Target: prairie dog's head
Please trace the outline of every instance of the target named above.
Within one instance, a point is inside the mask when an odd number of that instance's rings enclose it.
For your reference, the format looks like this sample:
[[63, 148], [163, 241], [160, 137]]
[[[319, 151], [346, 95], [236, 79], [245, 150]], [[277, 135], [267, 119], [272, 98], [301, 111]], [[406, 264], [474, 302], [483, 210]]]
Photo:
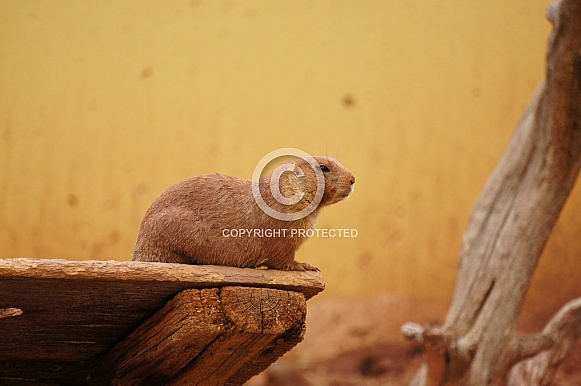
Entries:
[[317, 156], [307, 160], [301, 158], [284, 165], [278, 170], [284, 170], [279, 182], [281, 194], [285, 197], [293, 197], [298, 194], [303, 198], [296, 204], [295, 209], [302, 209], [317, 199], [317, 191], [321, 193], [319, 207], [329, 205], [340, 201], [351, 195], [355, 181], [355, 176], [337, 160], [331, 157]]

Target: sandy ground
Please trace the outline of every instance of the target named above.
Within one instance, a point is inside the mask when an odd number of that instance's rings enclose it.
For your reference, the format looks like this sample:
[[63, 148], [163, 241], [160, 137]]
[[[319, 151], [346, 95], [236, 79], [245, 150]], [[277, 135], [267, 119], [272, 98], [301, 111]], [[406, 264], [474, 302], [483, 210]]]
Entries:
[[[343, 300], [313, 299], [308, 303], [307, 330], [304, 341], [272, 365], [269, 369], [248, 381], [246, 386], [320, 386], [324, 385], [337, 386], [364, 385], [408, 385], [422, 362], [422, 352], [418, 345], [403, 338], [399, 332], [401, 325], [407, 321], [412, 321], [422, 324], [441, 324], [448, 308], [448, 304], [422, 303], [386, 295], [375, 299], [363, 300]], [[560, 368], [555, 381], [556, 386], [581, 386], [581, 341], [578, 341], [573, 353]], [[532, 322], [522, 328], [528, 331], [534, 331], [543, 328]]]

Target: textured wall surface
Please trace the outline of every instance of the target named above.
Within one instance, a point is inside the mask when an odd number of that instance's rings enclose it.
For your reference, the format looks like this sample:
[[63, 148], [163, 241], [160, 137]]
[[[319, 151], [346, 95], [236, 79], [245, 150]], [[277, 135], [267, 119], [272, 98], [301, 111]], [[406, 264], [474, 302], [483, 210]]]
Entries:
[[[368, 296], [386, 291], [421, 297], [450, 297], [454, 285], [455, 268], [463, 230], [474, 202], [503, 151], [519, 117], [543, 75], [545, 48], [550, 25], [544, 18], [546, 1], [479, 2], [443, 1], [123, 1], [36, 1], [5, 0], [0, 3], [0, 257], [36, 257], [78, 259], [129, 259], [142, 215], [153, 199], [168, 186], [190, 175], [214, 172], [249, 178], [257, 162], [270, 150], [293, 146], [317, 155], [335, 155], [358, 176], [354, 196], [322, 213], [318, 226], [324, 228], [357, 228], [357, 238], [311, 239], [296, 257], [320, 267], [326, 279], [328, 296]], [[580, 190], [577, 186], [553, 234], [535, 278], [529, 304], [535, 311], [558, 308], [565, 299], [581, 294]], [[550, 290], [551, 298], [540, 302]]]

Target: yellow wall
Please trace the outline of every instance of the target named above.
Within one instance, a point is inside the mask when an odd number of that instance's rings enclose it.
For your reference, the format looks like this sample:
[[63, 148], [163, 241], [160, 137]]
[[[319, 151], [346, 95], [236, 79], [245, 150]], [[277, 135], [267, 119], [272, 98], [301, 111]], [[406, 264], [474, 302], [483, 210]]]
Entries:
[[[345, 1], [150, 1], [2, 0], [0, 8], [0, 257], [36, 257], [78, 259], [128, 259], [144, 212], [153, 199], [168, 186], [190, 175], [217, 172], [249, 179], [260, 157], [279, 147], [296, 147], [312, 153], [335, 155], [358, 176], [355, 193], [348, 201], [325, 210], [318, 226], [357, 228], [357, 239], [312, 239], [297, 256], [321, 268], [327, 282], [326, 296], [367, 296], [386, 291], [427, 298], [451, 296], [461, 236], [472, 206], [503, 151], [515, 125], [543, 73], [546, 42], [550, 26], [544, 17], [547, 1]], [[552, 297], [545, 306], [555, 308], [572, 295], [581, 293], [580, 194], [578, 186], [549, 244], [531, 293], [539, 298], [550, 290]]]

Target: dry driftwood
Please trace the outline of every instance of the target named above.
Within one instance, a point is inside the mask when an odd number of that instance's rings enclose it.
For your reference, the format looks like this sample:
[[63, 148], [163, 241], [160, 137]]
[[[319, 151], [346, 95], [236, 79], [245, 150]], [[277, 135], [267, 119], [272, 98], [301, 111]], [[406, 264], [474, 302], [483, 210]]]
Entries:
[[[403, 334], [422, 343], [426, 353], [426, 361], [413, 381], [412, 385], [506, 385], [510, 371], [516, 363], [530, 357], [536, 357], [511, 378], [516, 382], [520, 379], [537, 379], [536, 383], [523, 383], [528, 385], [547, 384], [547, 379], [579, 334], [579, 300], [564, 308], [547, 327], [543, 333], [529, 336], [518, 336], [514, 331], [515, 323], [542, 250], [578, 175], [581, 164], [581, 0], [564, 0], [551, 5], [549, 16], [554, 25], [548, 48], [546, 77], [520, 121], [508, 148], [484, 191], [475, 206], [465, 233], [459, 263], [455, 295], [444, 325], [440, 327], [420, 326], [410, 322], [402, 327]], [[540, 363], [545, 363], [541, 374], [529, 376], [533, 370], [538, 372]], [[547, 359], [534, 356], [546, 349]]]
[[544, 351], [532, 358], [524, 361], [518, 364], [512, 369], [510, 377], [509, 385], [533, 385], [546, 386], [551, 385], [556, 371], [560, 364], [564, 361], [572, 346], [581, 336], [581, 299], [577, 299], [570, 302], [557, 313], [547, 325], [543, 331], [544, 334], [550, 337], [556, 343], [548, 350]]

